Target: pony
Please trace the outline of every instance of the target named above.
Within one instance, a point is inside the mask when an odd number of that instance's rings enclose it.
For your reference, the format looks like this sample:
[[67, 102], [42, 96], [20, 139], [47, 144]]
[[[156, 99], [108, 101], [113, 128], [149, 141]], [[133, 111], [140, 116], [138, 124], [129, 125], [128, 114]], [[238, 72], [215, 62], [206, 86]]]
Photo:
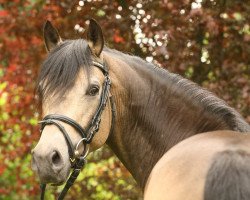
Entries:
[[[180, 76], [145, 61], [141, 58], [123, 53], [105, 46], [104, 38], [101, 26], [93, 18], [89, 22], [86, 39], [68, 40], [63, 40], [56, 29], [48, 20], [44, 25], [44, 40], [48, 55], [42, 65], [37, 82], [37, 95], [42, 108], [42, 115], [45, 119], [41, 121], [41, 136], [39, 141], [32, 151], [32, 168], [39, 176], [41, 183], [52, 183], [59, 186], [66, 181], [72, 168], [75, 169], [76, 161], [80, 159], [84, 160], [88, 153], [101, 147], [106, 143], [118, 157], [135, 179], [140, 187], [144, 190], [148, 178], [154, 166], [169, 149], [181, 141], [189, 137], [200, 133], [219, 130], [231, 130], [241, 132], [246, 132], [250, 130], [250, 126], [239, 113], [229, 106], [222, 100], [196, 84]], [[80, 166], [85, 165], [82, 160]]]

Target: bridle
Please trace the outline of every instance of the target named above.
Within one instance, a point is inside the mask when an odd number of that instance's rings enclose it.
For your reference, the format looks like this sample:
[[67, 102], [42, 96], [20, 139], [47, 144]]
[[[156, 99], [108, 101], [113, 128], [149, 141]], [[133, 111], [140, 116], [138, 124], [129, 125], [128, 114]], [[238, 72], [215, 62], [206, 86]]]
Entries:
[[[112, 115], [111, 127], [110, 131], [112, 131], [114, 122], [115, 114], [115, 105], [112, 97], [110, 94], [111, 81], [109, 77], [109, 74], [107, 66], [96, 61], [92, 61], [93, 65], [99, 68], [103, 72], [105, 79], [104, 78], [103, 88], [99, 104], [95, 113], [88, 125], [85, 129], [79, 124], [74, 120], [66, 116], [57, 114], [50, 114], [44, 117], [42, 121], [38, 122], [41, 124], [40, 130], [41, 134], [46, 125], [55, 125], [60, 131], [63, 135], [67, 143], [71, 166], [73, 170], [64, 187], [62, 191], [59, 195], [58, 200], [63, 200], [66, 194], [69, 189], [73, 184], [86, 162], [85, 158], [88, 154], [89, 149], [89, 145], [92, 141], [93, 138], [98, 131], [101, 120], [101, 116], [106, 105], [108, 98], [110, 99]], [[66, 123], [71, 126], [80, 134], [82, 138], [74, 148], [74, 146], [67, 132], [64, 127], [60, 122]], [[41, 200], [44, 200], [45, 191], [46, 189], [46, 184], [41, 184]], [[78, 148], [82, 142], [84, 149], [80, 154]]]

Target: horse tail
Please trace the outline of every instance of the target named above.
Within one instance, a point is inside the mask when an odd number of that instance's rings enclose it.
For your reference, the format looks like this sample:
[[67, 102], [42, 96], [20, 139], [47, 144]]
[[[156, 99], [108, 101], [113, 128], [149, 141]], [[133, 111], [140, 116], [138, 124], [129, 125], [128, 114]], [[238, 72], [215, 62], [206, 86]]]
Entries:
[[216, 154], [213, 159], [213, 161], [208, 171], [205, 184], [204, 199], [205, 200], [250, 200], [250, 154], [243, 150], [226, 150]]

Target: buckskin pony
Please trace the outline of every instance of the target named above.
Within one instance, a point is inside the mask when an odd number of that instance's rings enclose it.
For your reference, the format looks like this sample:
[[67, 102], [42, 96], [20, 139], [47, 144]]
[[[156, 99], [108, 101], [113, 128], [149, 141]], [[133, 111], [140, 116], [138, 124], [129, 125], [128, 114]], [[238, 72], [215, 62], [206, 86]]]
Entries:
[[41, 68], [37, 85], [37, 94], [41, 103], [43, 119], [41, 123], [41, 137], [37, 145], [32, 151], [32, 168], [39, 176], [42, 186], [42, 199], [44, 198], [45, 184], [50, 183], [57, 185], [64, 183], [69, 175], [72, 167], [73, 171], [59, 199], [64, 197], [85, 163], [85, 158], [88, 153], [99, 148], [106, 142], [136, 180], [139, 186], [144, 189], [150, 173], [157, 162], [169, 149], [182, 140], [199, 133], [218, 130], [232, 130], [240, 132], [246, 132], [250, 130], [248, 123], [244, 121], [240, 114], [216, 96], [192, 82], [182, 77], [145, 61], [138, 57], [126, 54], [109, 48], [105, 46], [102, 30], [98, 23], [91, 19], [89, 25], [87, 33], [87, 39], [63, 40], [49, 21], [44, 24], [44, 39], [48, 55]]

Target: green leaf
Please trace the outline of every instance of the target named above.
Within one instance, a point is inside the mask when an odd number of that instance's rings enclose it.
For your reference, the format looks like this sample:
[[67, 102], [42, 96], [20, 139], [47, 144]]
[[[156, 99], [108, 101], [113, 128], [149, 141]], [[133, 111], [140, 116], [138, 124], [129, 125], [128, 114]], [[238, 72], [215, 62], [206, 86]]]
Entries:
[[106, 15], [104, 14], [106, 14], [104, 10], [99, 9], [97, 12], [97, 16], [102, 17]]
[[5, 112], [3, 112], [1, 116], [0, 114], [0, 117], [2, 120], [7, 121], [9, 118], [9, 113]]
[[29, 121], [30, 124], [34, 126], [38, 124], [38, 120], [35, 118], [31, 118]]

